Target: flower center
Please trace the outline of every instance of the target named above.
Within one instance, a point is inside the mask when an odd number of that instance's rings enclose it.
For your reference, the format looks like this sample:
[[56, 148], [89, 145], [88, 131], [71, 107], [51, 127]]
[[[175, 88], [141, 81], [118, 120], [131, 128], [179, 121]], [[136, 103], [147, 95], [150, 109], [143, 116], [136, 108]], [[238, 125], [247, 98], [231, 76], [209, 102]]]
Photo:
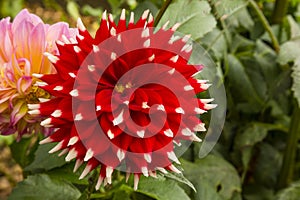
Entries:
[[42, 89], [36, 86], [32, 86], [29, 93], [26, 95], [26, 99], [27, 103], [31, 104], [36, 103], [40, 103], [39, 98], [43, 98], [48, 99], [52, 96], [49, 93]]
[[119, 85], [118, 83], [115, 87], [115, 90], [119, 93], [123, 93], [125, 89], [128, 89], [133, 87], [132, 83], [130, 82], [128, 82], [128, 83], [124, 85], [119, 83]]

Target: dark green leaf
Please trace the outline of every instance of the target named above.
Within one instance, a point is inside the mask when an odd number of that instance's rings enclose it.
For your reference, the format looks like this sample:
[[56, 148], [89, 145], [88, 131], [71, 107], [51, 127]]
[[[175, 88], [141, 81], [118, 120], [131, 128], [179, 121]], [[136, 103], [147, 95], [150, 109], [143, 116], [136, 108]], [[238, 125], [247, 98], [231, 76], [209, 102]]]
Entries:
[[20, 182], [13, 190], [11, 194], [8, 199], [11, 200], [53, 200], [53, 199], [58, 200], [73, 200], [79, 198], [80, 192], [72, 185], [64, 181], [55, 180], [44, 174], [39, 174], [27, 177], [24, 181]]
[[239, 108], [246, 112], [256, 112], [260, 111], [260, 107], [259, 106], [263, 104], [263, 100], [261, 99], [256, 91], [256, 89], [252, 82], [243, 65], [238, 58], [233, 55], [228, 55], [229, 70], [228, 74], [229, 80], [231, 84], [232, 89], [231, 92], [233, 92], [236, 99], [240, 101], [240, 102], [244, 102], [244, 104], [237, 105]]
[[248, 146], [252, 146], [259, 142], [261, 142], [267, 135], [268, 129], [269, 131], [268, 127], [261, 125], [255, 124], [253, 124], [248, 127], [245, 128], [243, 133], [236, 136], [235, 141], [236, 148], [241, 149]]
[[35, 153], [35, 157], [32, 163], [23, 170], [28, 171], [45, 170], [49, 170], [58, 167], [62, 166], [65, 164], [66, 164], [64, 157], [65, 156], [59, 157], [58, 156], [59, 153], [50, 154], [48, 153], [50, 149], [51, 149], [57, 144], [51, 143], [49, 144], [39, 145], [39, 146], [36, 152]]
[[282, 156], [278, 150], [276, 149], [271, 145], [266, 143], [263, 143], [258, 146], [258, 148], [259, 153], [256, 157], [254, 176], [257, 181], [258, 182], [262, 184], [266, 187], [271, 188], [275, 187], [277, 182], [277, 177], [278, 177], [282, 161]]
[[279, 67], [276, 62], [277, 56], [277, 55], [274, 50], [260, 40], [257, 40], [255, 49], [254, 56], [255, 61], [259, 64], [259, 68], [261, 71], [263, 75], [263, 77], [268, 86], [268, 88], [272, 90], [275, 86], [278, 81], [278, 78], [281, 72]]
[[245, 200], [277, 200], [279, 199], [275, 198], [274, 192], [273, 190], [262, 186], [263, 185], [255, 184], [248, 184], [250, 185], [246, 185], [243, 189], [243, 196]]
[[59, 167], [51, 170], [47, 172], [47, 176], [48, 175], [52, 178], [57, 179], [66, 180], [74, 184], [83, 185], [88, 185], [88, 178], [86, 178], [79, 180], [80, 174], [81, 174], [81, 170], [78, 170], [75, 174], [73, 171], [74, 165], [75, 165], [73, 161], [72, 163], [62, 166], [64, 167]]
[[133, 189], [126, 185], [121, 185], [121, 187], [115, 192], [114, 193], [113, 200], [131, 200], [131, 198], [130, 198], [133, 191]]
[[32, 145], [34, 145], [33, 142], [32, 138], [22, 138], [19, 142], [15, 141], [10, 145], [11, 153], [12, 151], [12, 156], [17, 163], [22, 167], [24, 167], [31, 163], [33, 159], [33, 155], [32, 155], [31, 151], [35, 149]]

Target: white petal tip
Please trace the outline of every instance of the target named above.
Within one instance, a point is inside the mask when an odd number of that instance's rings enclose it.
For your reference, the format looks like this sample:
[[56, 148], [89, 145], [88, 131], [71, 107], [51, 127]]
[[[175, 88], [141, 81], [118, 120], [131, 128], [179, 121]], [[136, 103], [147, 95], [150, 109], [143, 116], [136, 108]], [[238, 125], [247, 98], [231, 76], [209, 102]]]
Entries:
[[94, 154], [93, 150], [89, 148], [87, 151], [85, 156], [84, 159], [85, 162], [91, 159], [94, 155]]
[[41, 74], [33, 73], [32, 76], [36, 78], [41, 78], [45, 75]]
[[40, 113], [41, 112], [37, 109], [38, 110], [32, 110], [28, 111], [28, 114], [33, 115], [39, 115]]
[[53, 142], [53, 140], [49, 137], [48, 137], [44, 139], [39, 142], [39, 144], [42, 144], [40, 145]]
[[86, 29], [80, 17], [79, 19], [78, 17], [77, 22], [77, 28], [82, 31], [85, 31]]

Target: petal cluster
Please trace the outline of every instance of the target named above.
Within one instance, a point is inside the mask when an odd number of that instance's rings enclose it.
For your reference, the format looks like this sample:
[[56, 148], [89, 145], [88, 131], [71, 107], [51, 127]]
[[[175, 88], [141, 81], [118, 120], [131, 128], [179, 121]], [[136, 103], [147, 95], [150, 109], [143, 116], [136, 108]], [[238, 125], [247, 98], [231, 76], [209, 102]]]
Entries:
[[5, 18], [0, 21], [0, 134], [7, 135], [17, 133], [19, 138], [26, 133], [32, 133], [32, 131], [39, 131], [40, 125], [36, 123], [40, 117], [27, 114], [28, 109], [27, 104], [39, 102], [39, 98], [49, 98], [50, 95], [35, 85], [37, 79], [32, 77], [32, 73], [45, 74], [56, 72], [50, 61], [43, 54], [45, 51], [53, 53], [58, 53], [55, 41], [62, 38], [64, 34], [67, 37], [73, 37], [77, 34], [75, 29], [69, 29], [68, 24], [59, 22], [53, 25], [44, 24], [42, 20], [38, 16], [31, 14], [25, 9], [16, 16], [11, 24], [10, 18]]
[[157, 169], [165, 173], [169, 170], [179, 173], [181, 172], [171, 163], [180, 163], [174, 151], [174, 143], [180, 146], [181, 140], [192, 141], [202, 141], [196, 136], [196, 132], [206, 130], [198, 116], [217, 106], [209, 103], [214, 99], [196, 99], [196, 94], [207, 90], [210, 85], [206, 80], [198, 80], [193, 78], [203, 66], [188, 65], [188, 60], [192, 52], [192, 44], [188, 43], [189, 36], [179, 37], [173, 35], [179, 25], [177, 24], [170, 28], [165, 24], [160, 30], [155, 30], [153, 26], [153, 18], [147, 10], [135, 24], [133, 12], [127, 25], [125, 17], [125, 10], [123, 10], [118, 25], [114, 21], [112, 15], [103, 13], [100, 26], [94, 38], [88, 32], [79, 18], [78, 23], [79, 32], [76, 38], [77, 43], [67, 40], [62, 44], [58, 43], [59, 55], [48, 54], [49, 58], [55, 66], [57, 73], [46, 75], [35, 75], [42, 81], [41, 88], [55, 97], [50, 100], [39, 104], [30, 104], [31, 112], [37, 112], [48, 118], [41, 122], [42, 126], [57, 128], [55, 132], [40, 143], [54, 142], [58, 143], [49, 153], [61, 150], [61, 154], [67, 153], [66, 162], [76, 158], [75, 172], [82, 163], [87, 162], [80, 178], [84, 177], [96, 167], [101, 166], [100, 173], [96, 189], [103, 183], [111, 183], [113, 170], [117, 168], [125, 170], [128, 176], [134, 174], [134, 186], [136, 190], [140, 175], [149, 176], [155, 176]]

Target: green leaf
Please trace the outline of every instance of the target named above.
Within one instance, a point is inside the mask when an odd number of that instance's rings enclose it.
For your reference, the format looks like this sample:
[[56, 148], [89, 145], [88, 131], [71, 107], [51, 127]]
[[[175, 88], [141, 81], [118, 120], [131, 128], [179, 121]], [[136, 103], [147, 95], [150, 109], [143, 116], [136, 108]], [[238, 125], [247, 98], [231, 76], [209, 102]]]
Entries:
[[293, 41], [289, 41], [281, 45], [280, 51], [278, 57], [278, 62], [282, 65], [284, 65], [288, 63], [289, 62], [295, 61], [299, 56], [300, 46], [300, 40], [297, 40]]
[[282, 65], [284, 65], [290, 62], [293, 62], [294, 64], [292, 68], [292, 74], [293, 82], [292, 89], [294, 93], [294, 95], [298, 102], [298, 105], [300, 105], [300, 53], [299, 55], [300, 49], [300, 38], [299, 40], [300, 32], [300, 28], [298, 24], [294, 21], [292, 17], [288, 17], [289, 25], [290, 23], [290, 28], [291, 36], [292, 40], [288, 41], [282, 45], [279, 54], [278, 58], [278, 62]]
[[300, 56], [298, 52], [299, 52], [300, 48], [300, 39], [297, 37], [300, 36], [300, 28], [297, 22], [290, 16], [287, 16], [290, 28], [290, 38], [292, 39], [286, 42], [282, 45], [281, 46], [278, 58], [278, 62], [282, 65], [286, 64], [289, 62], [294, 61]]
[[15, 141], [10, 145], [11, 153], [12, 151], [12, 156], [17, 163], [23, 168], [32, 162], [33, 158], [32, 151], [36, 150], [35, 149], [35, 145], [33, 143], [33, 138], [29, 137], [31, 138], [22, 138], [19, 142]]
[[293, 71], [291, 77], [292, 75], [293, 81], [292, 90], [293, 90], [295, 98], [297, 99], [299, 107], [300, 105], [300, 57], [298, 57], [298, 58], [295, 63], [295, 64], [292, 69]]
[[57, 167], [60, 167], [66, 164], [64, 157], [65, 156], [59, 157], [58, 156], [59, 152], [52, 154], [48, 154], [49, 150], [53, 148], [56, 144], [52, 143], [49, 144], [39, 145], [37, 150], [35, 153], [35, 157], [32, 163], [23, 170], [27, 171], [31, 171], [46, 170], [46, 171]]
[[170, 25], [174, 25], [176, 23], [181, 23], [181, 25], [177, 31], [186, 34], [191, 34], [193, 39], [196, 40], [202, 37], [207, 33], [213, 30], [216, 26], [216, 21], [214, 17], [211, 13], [211, 8], [208, 2], [204, 1], [193, 0], [187, 1], [177, 0], [172, 2], [159, 22], [157, 27], [160, 27], [168, 21], [170, 21]]
[[243, 0], [211, 0], [211, 4], [215, 7], [216, 12], [219, 18], [220, 17], [225, 16], [227, 17], [233, 14], [242, 8], [246, 7], [247, 5], [247, 1]]
[[279, 192], [276, 199], [279, 200], [298, 200], [300, 196], [300, 181], [298, 181], [293, 183], [288, 187]]
[[184, 160], [182, 160], [182, 164], [185, 170], [184, 175], [195, 185], [198, 192], [206, 192], [202, 190], [198, 191], [201, 186], [203, 179], [206, 185], [205, 188], [209, 188], [211, 189], [206, 189], [207, 193], [209, 191], [214, 194], [203, 194], [203, 196], [216, 196], [215, 192], [223, 199], [230, 199], [234, 196], [240, 196], [241, 188], [241, 184], [239, 176], [237, 172], [233, 166], [221, 157], [216, 156], [212, 155], [208, 155], [208, 156], [202, 159], [197, 160], [195, 164]]
[[263, 185], [268, 188], [274, 188], [276, 185], [280, 170], [282, 162], [282, 156], [280, 152], [275, 148], [271, 145], [266, 143], [262, 143], [258, 145], [258, 156], [257, 154], [255, 158], [254, 169], [254, 177], [257, 183], [259, 183]]
[[225, 198], [222, 198], [220, 194], [212, 187], [210, 181], [204, 178], [201, 178], [201, 180], [199, 180], [199, 184], [198, 182], [196, 186], [197, 190], [197, 193], [195, 193], [195, 199], [199, 199], [200, 200], [204, 199], [211, 200], [222, 200]]
[[226, 24], [227, 24], [229, 29], [243, 27], [247, 30], [251, 31], [253, 29], [254, 23], [253, 18], [249, 13], [247, 9], [247, 7], [248, 1], [244, 0], [212, 0], [210, 4], [214, 7], [215, 15], [222, 20], [225, 20]]
[[37, 174], [33, 176], [28, 176], [25, 180], [17, 184], [17, 185], [13, 190], [11, 194], [7, 200], [42, 200], [40, 199], [47, 200], [73, 200], [79, 198], [80, 192], [72, 185], [64, 181], [55, 180], [44, 174]]
[[214, 56], [218, 59], [222, 59], [224, 52], [227, 50], [227, 46], [224, 34], [223, 32], [216, 28], [214, 30], [208, 33], [202, 38], [200, 42], [205, 45], [207, 50], [210, 49], [211, 49]]
[[[239, 104], [236, 106], [245, 112], [259, 112], [260, 110], [260, 106], [263, 105], [263, 101], [259, 96], [254, 85], [246, 71], [243, 65], [239, 59], [233, 55], [229, 54], [228, 57], [229, 69], [228, 73], [229, 81], [231, 86], [231, 90], [230, 90], [234, 95]], [[244, 103], [239, 103], [242, 102]]]
[[77, 171], [75, 174], [73, 171], [74, 166], [74, 162], [71, 163], [66, 165], [65, 165], [62, 167], [55, 168], [49, 171], [47, 171], [47, 176], [48, 174], [51, 178], [65, 180], [74, 184], [83, 185], [87, 185], [89, 184], [88, 179], [89, 176], [86, 177], [86, 178], [79, 180], [80, 174], [81, 174], [81, 170], [77, 170]]
[[[237, 149], [242, 152], [241, 153], [241, 157], [244, 169], [245, 174], [252, 156], [252, 151], [254, 146], [265, 139], [267, 135], [269, 130], [276, 130], [281, 127], [271, 124], [257, 123], [253, 123], [248, 126], [249, 127], [243, 128], [244, 130], [243, 132], [238, 134], [235, 138], [235, 149]], [[271, 160], [271, 157], [266, 160]], [[265, 170], [261, 170], [262, 173]], [[273, 155], [274, 151], [272, 154]]]
[[294, 20], [292, 16], [288, 15], [290, 16], [287, 16], [287, 18], [290, 28], [290, 37], [293, 38], [300, 36], [300, 28], [298, 23]]
[[269, 89], [273, 89], [275, 84], [278, 83], [278, 78], [274, 77], [279, 77], [281, 73], [281, 71], [279, 67], [276, 62], [277, 56], [276, 52], [271, 48], [263, 42], [261, 40], [257, 40], [256, 45], [255, 51], [253, 56], [254, 56], [255, 61], [259, 64], [259, 68], [261, 71], [264, 79], [267, 84]]
[[174, 180], [184, 184], [188, 186], [196, 192], [196, 190], [193, 184], [185, 177], [184, 176], [183, 174], [179, 174], [171, 172], [168, 172], [170, 173], [163, 175], [166, 177]]
[[241, 149], [247, 147], [252, 146], [263, 140], [267, 135], [268, 129], [269, 131], [268, 127], [262, 125], [254, 124], [256, 123], [252, 124], [248, 127], [244, 128], [245, 129], [243, 133], [238, 135], [237, 136], [235, 139], [235, 144], [236, 148]]
[[124, 184], [120, 186], [116, 192], [114, 192], [113, 200], [131, 200], [131, 195], [133, 191], [133, 189], [127, 185], [124, 185]]
[[190, 199], [181, 187], [178, 186], [176, 182], [161, 177], [161, 178], [156, 179], [149, 177], [150, 178], [141, 177], [141, 180], [140, 180], [138, 192], [143, 194], [154, 198], [158, 200], [188, 200]]

